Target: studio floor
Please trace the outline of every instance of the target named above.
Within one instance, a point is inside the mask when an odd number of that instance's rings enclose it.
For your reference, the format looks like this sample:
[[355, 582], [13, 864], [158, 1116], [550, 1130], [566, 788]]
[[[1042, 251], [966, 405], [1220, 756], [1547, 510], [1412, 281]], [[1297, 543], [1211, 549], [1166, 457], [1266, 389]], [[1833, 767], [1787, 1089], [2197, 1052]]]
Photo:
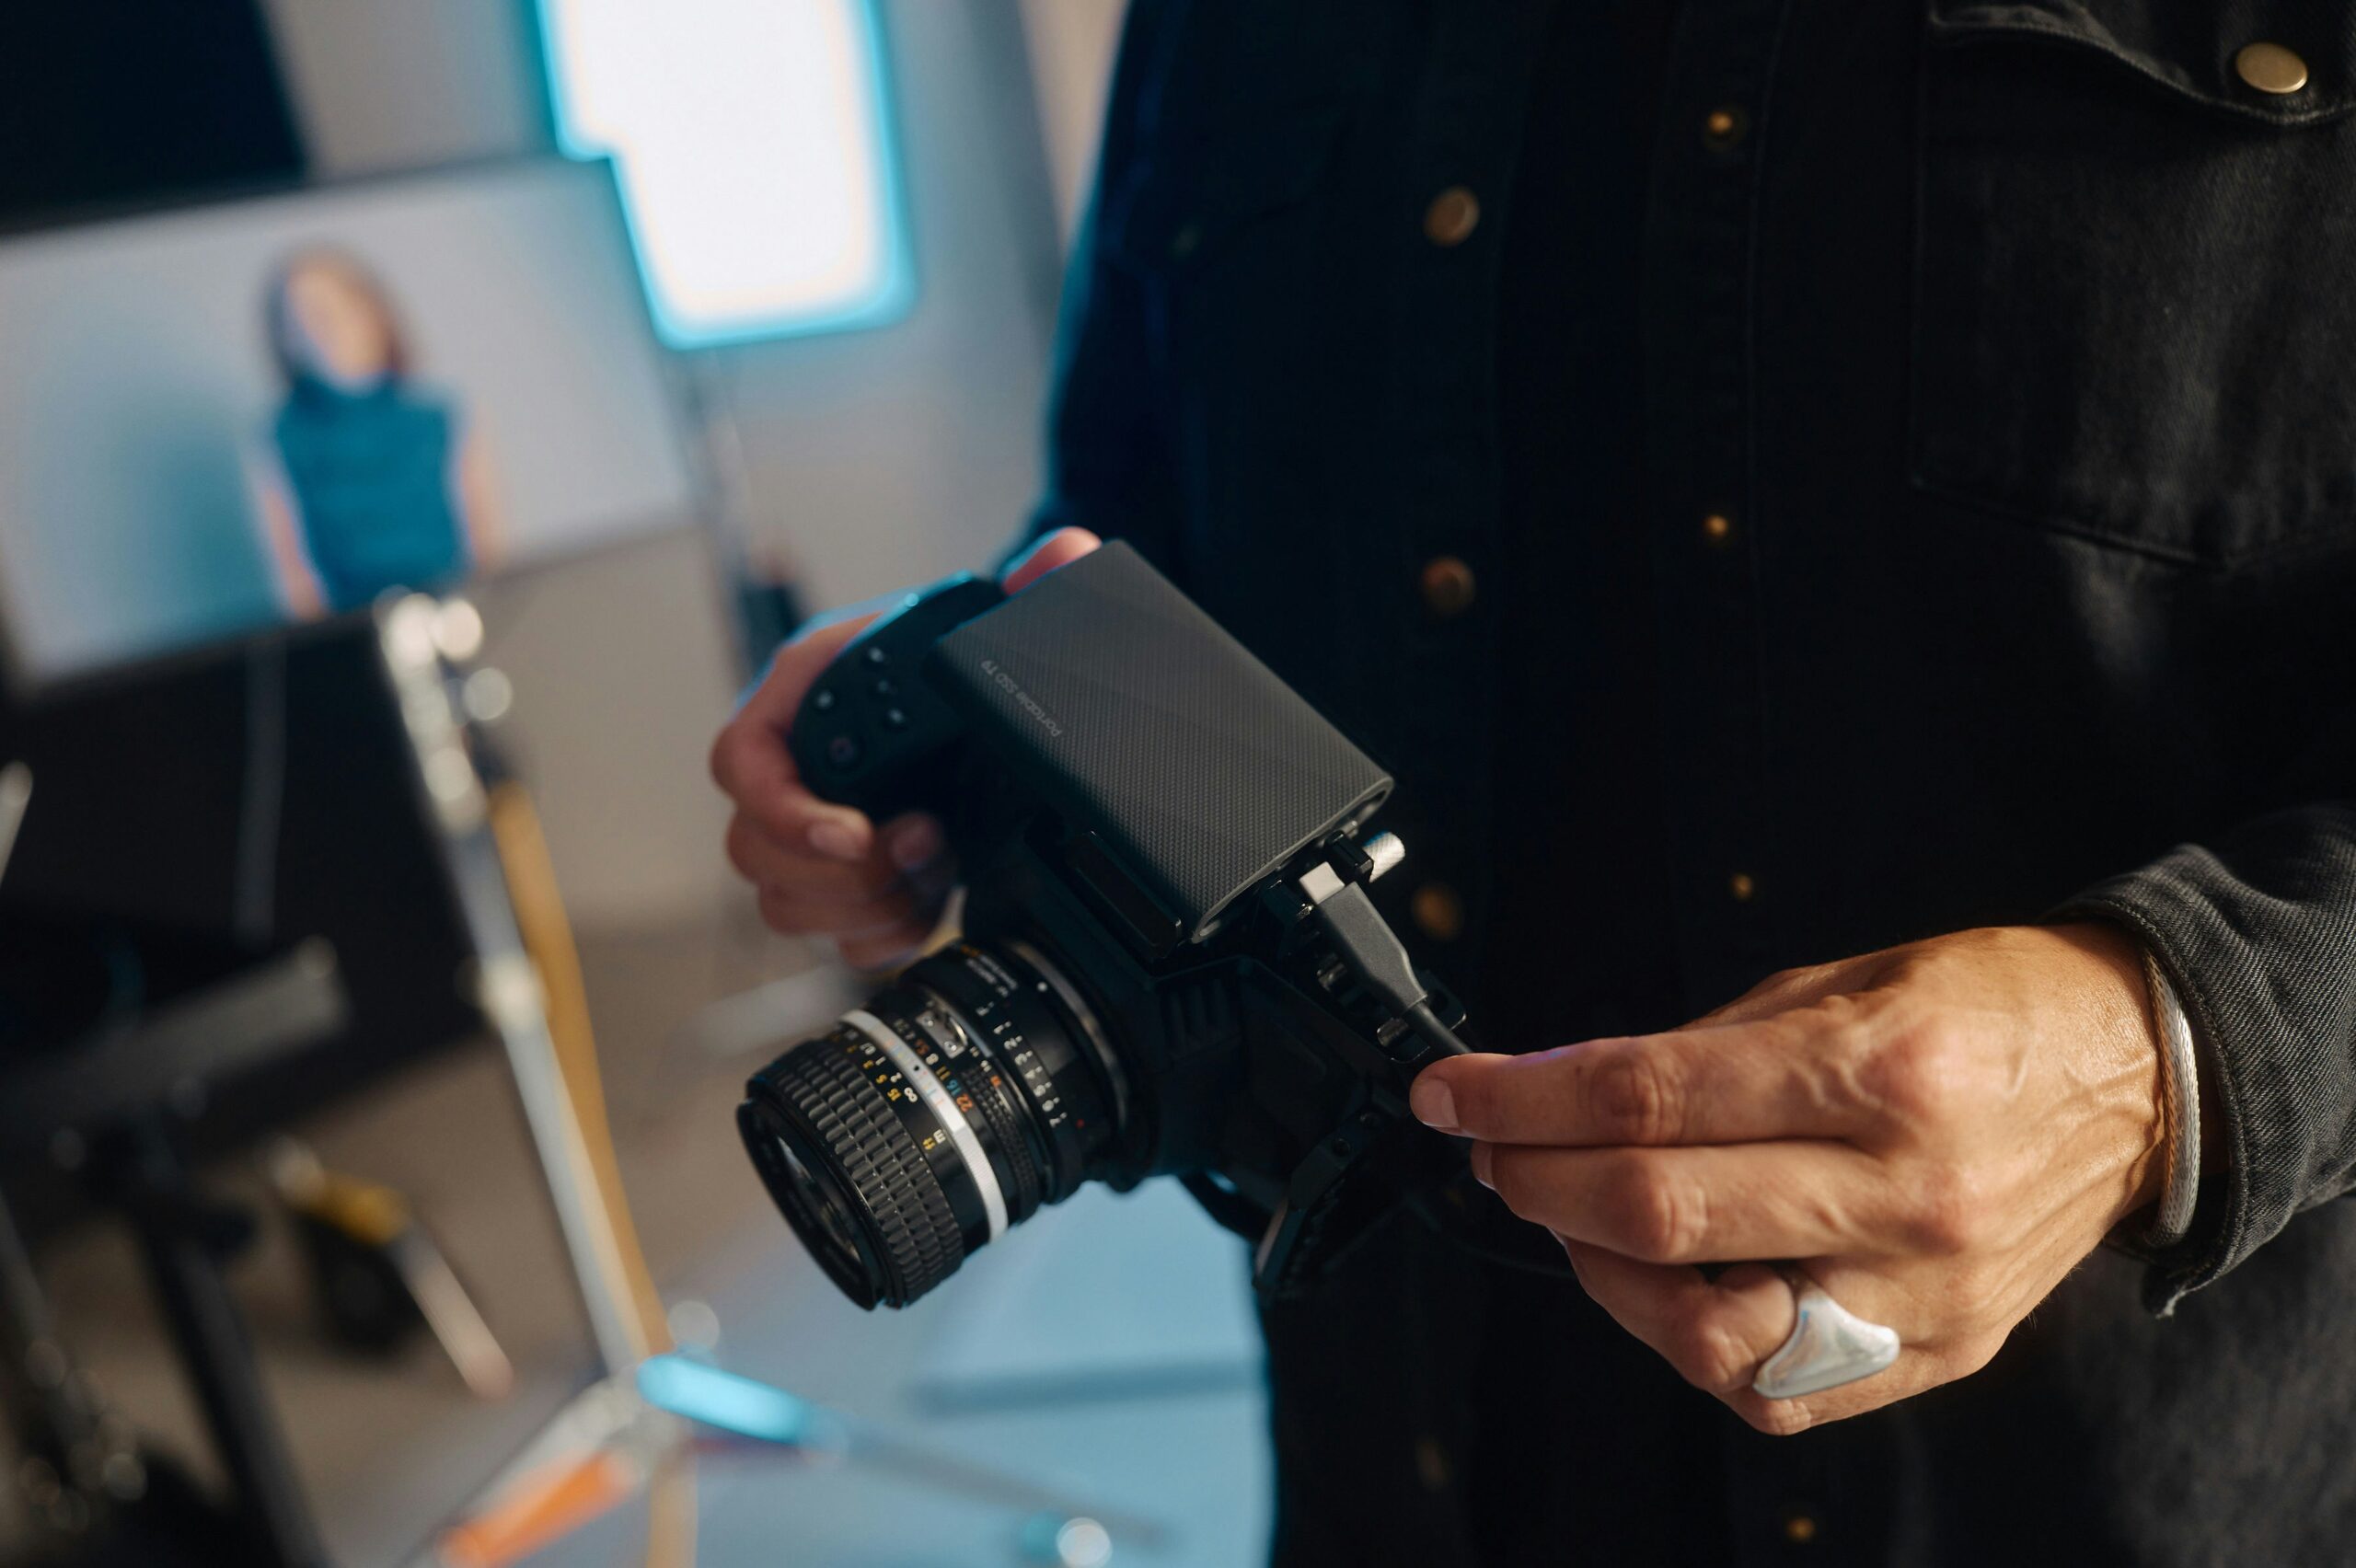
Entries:
[[[785, 1388], [859, 1421], [918, 1459], [808, 1462], [760, 1447], [702, 1455], [691, 1473], [695, 1568], [953, 1568], [1054, 1563], [1052, 1512], [1090, 1514], [1112, 1526], [1112, 1562], [1160, 1568], [1242, 1568], [1263, 1556], [1269, 1523], [1266, 1435], [1243, 1251], [1167, 1183], [1122, 1197], [1093, 1189], [1015, 1232], [910, 1310], [868, 1314], [849, 1306], [807, 1261], [768, 1202], [739, 1147], [731, 1118], [740, 1085], [772, 1035], [836, 1011], [844, 981], [730, 914], [583, 940], [618, 1152], [650, 1263], [676, 1316], [720, 1366]], [[471, 1400], [429, 1343], [364, 1357], [322, 1341], [284, 1225], [270, 1225], [235, 1279], [337, 1568], [397, 1568], [587, 1382], [594, 1367], [553, 1225], [494, 1048], [436, 1055], [361, 1101], [332, 1108], [298, 1130], [331, 1166], [398, 1186], [418, 1206], [517, 1366], [516, 1392], [494, 1405]], [[70, 1238], [43, 1260], [73, 1349], [117, 1410], [208, 1475], [191, 1404], [157, 1342], [127, 1240], [100, 1224]], [[649, 1505], [641, 1498], [530, 1555], [531, 1568], [613, 1568], [649, 1561]], [[250, 1157], [208, 1172], [214, 1190], [261, 1199]]]
[[[916, 1309], [884, 1317], [860, 1313], [760, 1227], [694, 1285], [721, 1323], [718, 1361], [876, 1425], [935, 1460], [914, 1472], [888, 1461], [795, 1464], [758, 1449], [699, 1459], [693, 1477], [698, 1565], [806, 1564], [826, 1568], [1053, 1563], [1054, 1525], [1074, 1514], [1107, 1523], [1114, 1562], [1169, 1568], [1240, 1568], [1261, 1558], [1267, 1528], [1261, 1399], [1237, 1252], [1173, 1188], [1154, 1187], [1125, 1199], [1101, 1193], [1075, 1198], [1054, 1228], [1018, 1233]], [[530, 1559], [533, 1568], [606, 1568], [643, 1560], [650, 1518], [636, 1506]]]

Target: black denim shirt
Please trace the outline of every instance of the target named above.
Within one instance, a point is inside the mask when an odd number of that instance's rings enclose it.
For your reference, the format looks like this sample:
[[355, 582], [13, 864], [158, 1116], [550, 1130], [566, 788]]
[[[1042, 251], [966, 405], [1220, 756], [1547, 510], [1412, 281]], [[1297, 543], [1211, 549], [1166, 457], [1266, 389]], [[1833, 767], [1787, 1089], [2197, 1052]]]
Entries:
[[[1576, 735], [1519, 664], [1535, 583], [1519, 580], [1499, 372], [1509, 209], [1552, 6], [1532, 0], [1135, 0], [1106, 128], [1099, 197], [1071, 281], [1046, 525], [1073, 522], [1131, 539], [1395, 770], [1410, 867], [1383, 891], [1479, 1010], [1524, 1018], [1615, 909], [1653, 898], [1669, 997], [1583, 986], [1587, 1021], [1656, 1027], [1724, 1001], [1772, 970], [1979, 924], [2095, 914], [2136, 930], [2176, 980], [2211, 1063], [2228, 1169], [2209, 1178], [2194, 1237], [2146, 1267], [2106, 1251], [2086, 1262], [1978, 1375], [1877, 1413], [1778, 1442], [1751, 1433], [1618, 1333], [1572, 1286], [1490, 1269], [1406, 1226], [1311, 1303], [1269, 1319], [1284, 1562], [2339, 1562], [2356, 1558], [2356, 1224], [2341, 1204], [2356, 1155], [2356, 9], [2318, 0], [1686, 0], [1666, 49], [1648, 145], [1639, 282], [1619, 301], [1640, 329], [1624, 526], [1639, 536], [1663, 885], [1566, 887], [1559, 967], [1484, 997], [1506, 799], [1536, 843], [1604, 843], [1612, 823], [1548, 821], [1516, 757], [1611, 768], [1615, 734]], [[2284, 94], [2245, 80], [2236, 53], [2260, 40], [2294, 52], [2308, 80]]]

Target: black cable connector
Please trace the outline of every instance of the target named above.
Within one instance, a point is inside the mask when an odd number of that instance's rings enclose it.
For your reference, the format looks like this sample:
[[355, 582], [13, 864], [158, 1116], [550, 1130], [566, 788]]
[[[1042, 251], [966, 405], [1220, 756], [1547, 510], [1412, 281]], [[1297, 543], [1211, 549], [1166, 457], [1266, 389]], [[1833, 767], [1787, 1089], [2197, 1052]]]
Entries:
[[1442, 1055], [1458, 1055], [1472, 1054], [1472, 1048], [1441, 1020], [1426, 1001], [1417, 1004], [1406, 1016], [1408, 1024], [1426, 1043]]
[[1299, 886], [1311, 904], [1313, 913], [1346, 966], [1388, 1011], [1406, 1023], [1426, 1043], [1449, 1055], [1468, 1054], [1470, 1049], [1439, 1018], [1430, 1006], [1430, 993], [1420, 982], [1403, 945], [1371, 901], [1363, 884], [1344, 882], [1330, 867], [1320, 864], [1302, 876]]

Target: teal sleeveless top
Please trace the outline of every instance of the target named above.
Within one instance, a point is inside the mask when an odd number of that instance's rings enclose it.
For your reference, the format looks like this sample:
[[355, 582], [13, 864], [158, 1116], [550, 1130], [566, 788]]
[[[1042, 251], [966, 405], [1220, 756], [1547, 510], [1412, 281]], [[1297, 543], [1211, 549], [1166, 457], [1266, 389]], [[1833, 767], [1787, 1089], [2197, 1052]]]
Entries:
[[389, 379], [364, 391], [346, 391], [307, 375], [297, 381], [276, 417], [273, 434], [296, 508], [303, 539], [332, 612], [364, 605], [391, 587], [431, 588], [464, 574], [469, 563], [467, 538], [451, 493], [457, 418], [449, 405]]

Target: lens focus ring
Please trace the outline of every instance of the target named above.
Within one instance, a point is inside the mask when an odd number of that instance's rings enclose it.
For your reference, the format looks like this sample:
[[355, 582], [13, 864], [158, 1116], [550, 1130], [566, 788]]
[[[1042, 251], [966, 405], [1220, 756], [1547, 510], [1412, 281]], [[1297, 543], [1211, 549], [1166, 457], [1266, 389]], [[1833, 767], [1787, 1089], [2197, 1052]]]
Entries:
[[964, 1258], [964, 1241], [951, 1205], [924, 1154], [854, 1055], [830, 1039], [786, 1055], [761, 1074], [784, 1105], [792, 1106], [822, 1147], [814, 1151], [846, 1176], [883, 1254], [878, 1260], [888, 1282], [879, 1297], [887, 1305], [901, 1305], [923, 1296], [955, 1271]]

